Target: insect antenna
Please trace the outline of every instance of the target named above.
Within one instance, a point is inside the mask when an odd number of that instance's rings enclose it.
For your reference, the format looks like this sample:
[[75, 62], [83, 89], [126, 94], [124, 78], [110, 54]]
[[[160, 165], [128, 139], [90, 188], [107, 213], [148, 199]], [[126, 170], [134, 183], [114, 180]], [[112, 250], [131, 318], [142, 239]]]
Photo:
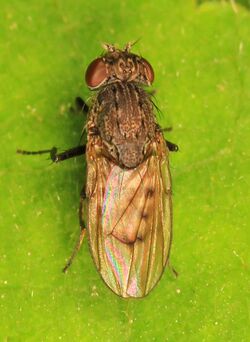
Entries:
[[106, 51], [111, 52], [115, 52], [116, 49], [114, 45], [112, 44], [102, 43], [102, 46]]
[[133, 42], [128, 42], [125, 46], [123, 51], [128, 52], [129, 52], [134, 45], [138, 43], [137, 42], [141, 40], [141, 37], [138, 38], [138, 39]]

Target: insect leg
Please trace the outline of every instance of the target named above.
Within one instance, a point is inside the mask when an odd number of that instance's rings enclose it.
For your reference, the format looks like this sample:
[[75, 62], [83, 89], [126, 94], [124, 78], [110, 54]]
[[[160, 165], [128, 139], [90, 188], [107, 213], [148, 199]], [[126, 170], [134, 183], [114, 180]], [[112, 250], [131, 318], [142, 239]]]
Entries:
[[78, 156], [85, 154], [86, 150], [86, 146], [84, 145], [79, 145], [79, 146], [69, 149], [61, 153], [57, 153], [57, 149], [55, 147], [53, 152], [51, 152], [50, 156], [52, 161], [57, 163], [58, 162], [72, 158]]
[[77, 110], [81, 112], [88, 113], [89, 109], [88, 105], [85, 102], [81, 97], [76, 97], [75, 102], [75, 106]]
[[57, 149], [56, 147], [52, 147], [52, 148], [47, 150], [33, 151], [20, 150], [19, 148], [17, 151], [17, 153], [27, 155], [37, 155], [49, 153], [50, 155], [50, 159], [54, 162], [56, 163], [70, 158], [85, 154], [86, 150], [86, 146], [84, 145], [79, 145], [79, 146], [69, 149], [61, 153], [57, 153]]
[[178, 145], [175, 144], [169, 141], [165, 140], [167, 146], [170, 152], [171, 151], [177, 152], [179, 150]]
[[163, 133], [164, 132], [169, 132], [173, 130], [172, 126], [168, 126], [170, 127], [166, 127], [161, 129]]
[[172, 265], [168, 259], [168, 266], [171, 271], [173, 274], [175, 278], [177, 278], [179, 274], [178, 273]]
[[78, 240], [75, 246], [72, 254], [66, 264], [64, 268], [63, 269], [64, 274], [71, 265], [78, 251], [79, 251], [83, 241], [86, 231], [85, 225], [82, 217], [83, 207], [83, 202], [86, 198], [86, 196], [84, 188], [83, 188], [81, 192], [80, 198], [79, 211], [80, 232], [80, 235]]

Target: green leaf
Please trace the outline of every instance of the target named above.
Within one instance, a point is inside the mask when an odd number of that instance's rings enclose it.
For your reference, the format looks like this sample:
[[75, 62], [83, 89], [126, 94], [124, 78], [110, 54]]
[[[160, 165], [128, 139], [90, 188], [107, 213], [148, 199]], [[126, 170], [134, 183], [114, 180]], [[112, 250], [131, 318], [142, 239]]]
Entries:
[[[105, 1], [18, 1], [14, 0], [0, 4], [1, 27], [0, 34], [1, 61], [0, 66], [1, 169], [0, 252], [0, 341], [247, 341], [249, 337], [248, 299], [249, 295], [249, 183], [250, 41], [249, 11], [235, 2], [207, 2], [200, 5], [193, 1]], [[69, 108], [76, 95], [88, 99], [91, 95], [84, 83], [83, 76], [87, 65], [102, 52], [101, 42], [116, 43], [120, 46], [140, 38], [133, 51], [144, 56], [154, 67], [156, 78], [155, 84], [157, 103], [163, 114], [159, 116], [159, 123], [164, 127], [173, 126], [173, 132], [166, 133], [167, 139], [179, 145], [180, 151], [170, 155], [174, 192], [174, 236], [171, 261], [180, 275], [177, 279], [167, 270], [158, 285], [147, 298], [139, 300], [124, 300], [116, 296], [104, 285], [95, 269], [86, 241], [66, 276], [61, 271], [78, 237], [78, 210], [79, 194], [85, 178], [85, 160], [81, 157], [54, 166], [43, 156], [22, 156], [15, 153], [17, 148], [32, 150], [46, 149], [55, 146], [65, 149], [77, 145], [86, 119], [70, 112]]]

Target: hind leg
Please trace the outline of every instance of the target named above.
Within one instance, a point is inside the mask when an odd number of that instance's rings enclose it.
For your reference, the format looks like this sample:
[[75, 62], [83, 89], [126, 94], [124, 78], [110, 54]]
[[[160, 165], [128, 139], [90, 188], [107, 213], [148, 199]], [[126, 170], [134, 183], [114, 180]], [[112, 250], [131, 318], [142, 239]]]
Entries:
[[70, 257], [67, 262], [64, 268], [63, 267], [63, 272], [65, 273], [71, 265], [74, 259], [81, 247], [84, 237], [86, 233], [86, 227], [83, 220], [83, 202], [86, 198], [85, 190], [85, 187], [84, 187], [81, 192], [80, 198], [79, 211], [79, 216], [80, 230], [80, 234], [77, 242]]

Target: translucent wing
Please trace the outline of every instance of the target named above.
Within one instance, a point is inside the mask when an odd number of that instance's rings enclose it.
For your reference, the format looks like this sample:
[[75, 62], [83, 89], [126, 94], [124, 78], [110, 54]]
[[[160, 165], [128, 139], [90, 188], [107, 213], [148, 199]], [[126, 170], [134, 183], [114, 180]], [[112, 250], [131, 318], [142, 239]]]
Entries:
[[[171, 208], [171, 184], [168, 163], [168, 151], [162, 136], [153, 145], [154, 153], [135, 169], [125, 170], [103, 157], [88, 158], [88, 182], [87, 195], [89, 199], [88, 214], [88, 229], [90, 246], [95, 264], [106, 284], [118, 295], [124, 297], [144, 297], [156, 285], [161, 276], [167, 261], [170, 249], [171, 239], [171, 223], [172, 219]], [[93, 149], [88, 155], [95, 154]]]

